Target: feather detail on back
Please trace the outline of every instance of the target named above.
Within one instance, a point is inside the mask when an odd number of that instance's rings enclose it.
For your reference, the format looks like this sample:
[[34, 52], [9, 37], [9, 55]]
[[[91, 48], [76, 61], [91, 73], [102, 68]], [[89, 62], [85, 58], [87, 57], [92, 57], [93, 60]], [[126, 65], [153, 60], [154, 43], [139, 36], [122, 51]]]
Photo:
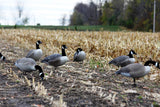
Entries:
[[78, 61], [76, 62], [80, 61], [83, 61], [85, 59], [86, 55], [84, 51], [79, 51], [81, 52], [76, 52], [74, 55], [74, 61]]
[[59, 54], [53, 54], [51, 55], [46, 57], [40, 62], [44, 63], [48, 63], [50, 60], [55, 60], [57, 58], [63, 56]]
[[62, 57], [58, 57], [48, 61], [48, 64], [54, 66], [55, 67], [60, 66], [64, 64], [69, 60], [67, 56], [60, 56]]
[[52, 66], [56, 67], [60, 66], [64, 64], [69, 60], [67, 56], [66, 57], [65, 49], [67, 48], [66, 45], [62, 45], [61, 49], [62, 47], [62, 55], [60, 54], [53, 54], [44, 58], [41, 62], [44, 63], [48, 64]]
[[142, 77], [147, 74], [150, 70], [151, 69], [147, 69], [147, 72], [144, 65], [137, 63], [133, 63], [135, 64], [130, 64], [126, 66], [121, 68], [121, 69], [116, 72], [118, 74], [122, 74], [120, 75], [128, 76], [125, 74], [129, 73], [127, 74], [131, 76], [129, 77], [137, 78]]
[[41, 49], [34, 49], [30, 51], [29, 52], [26, 57], [27, 58], [31, 58], [35, 60], [36, 61], [37, 61], [42, 57], [43, 53]]
[[29, 72], [30, 71], [37, 70], [35, 68], [36, 62], [31, 58], [23, 58], [19, 59], [15, 62], [15, 66], [19, 68], [20, 70]]
[[120, 56], [115, 58], [109, 62], [109, 64], [113, 64], [117, 66], [121, 66], [122, 61], [124, 63], [125, 60], [130, 58], [129, 57], [129, 56], [122, 55], [124, 56]]
[[127, 65], [131, 64], [135, 62], [135, 58], [129, 58], [125, 60], [120, 63], [121, 67], [123, 67]]

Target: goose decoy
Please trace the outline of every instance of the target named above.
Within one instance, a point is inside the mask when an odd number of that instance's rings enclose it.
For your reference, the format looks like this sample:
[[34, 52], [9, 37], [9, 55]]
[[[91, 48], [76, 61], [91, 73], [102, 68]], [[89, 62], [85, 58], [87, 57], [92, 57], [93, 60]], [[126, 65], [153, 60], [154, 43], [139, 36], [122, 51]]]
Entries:
[[36, 65], [36, 63], [34, 59], [30, 58], [20, 58], [22, 59], [18, 59], [15, 63], [15, 66], [19, 68], [21, 71], [25, 73], [28, 72], [39, 70], [39, 75], [43, 81], [44, 75], [42, 68], [38, 65]]
[[74, 55], [74, 60], [72, 60], [78, 62], [82, 61], [83, 63], [83, 61], [86, 57], [86, 55], [84, 51], [80, 48], [77, 48], [76, 53]]
[[150, 64], [152, 64], [156, 66], [158, 69], [159, 67], [159, 63], [151, 60], [147, 60], [149, 61], [146, 61], [144, 65], [137, 63], [130, 64], [126, 66], [121, 68], [120, 70], [116, 71], [116, 74], [120, 74], [124, 76], [131, 77], [132, 77], [134, 82], [133, 86], [136, 86], [136, 82], [135, 84], [136, 78], [144, 77], [143, 76], [147, 75], [150, 71]]
[[1, 61], [5, 61], [5, 56], [3, 56], [0, 52], [0, 59]]
[[130, 50], [129, 54], [127, 56], [125, 55], [117, 57], [110, 61], [109, 64], [112, 64], [119, 67], [119, 66], [122, 67], [127, 66], [125, 65], [131, 64], [135, 62], [135, 57], [134, 59], [133, 54], [137, 55], [134, 50]]
[[53, 54], [44, 58], [44, 59], [40, 62], [45, 63], [47, 64], [55, 67], [55, 71], [57, 67], [63, 65], [64, 64], [69, 60], [67, 56], [66, 57], [65, 49], [67, 48], [66, 45], [62, 45], [62, 55], [60, 54]]
[[36, 42], [36, 49], [30, 50], [27, 55], [26, 58], [31, 58], [35, 60], [36, 61], [37, 61], [42, 57], [43, 53], [39, 46], [39, 45], [43, 43], [39, 40]]

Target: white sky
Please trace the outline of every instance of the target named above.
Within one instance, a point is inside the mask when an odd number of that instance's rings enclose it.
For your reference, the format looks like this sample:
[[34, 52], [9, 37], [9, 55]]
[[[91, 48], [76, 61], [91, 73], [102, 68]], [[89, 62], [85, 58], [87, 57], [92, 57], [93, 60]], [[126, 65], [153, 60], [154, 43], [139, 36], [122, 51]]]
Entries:
[[76, 4], [80, 2], [87, 3], [91, 0], [0, 0], [0, 22], [3, 26], [5, 24], [10, 25], [15, 24], [17, 19], [16, 20], [17, 14], [16, 8], [17, 2], [17, 1], [21, 1], [23, 3], [24, 7], [24, 16], [29, 16], [30, 19], [29, 24], [31, 25], [35, 25], [38, 23], [40, 23], [42, 25], [60, 25], [60, 20], [62, 17], [62, 16], [66, 15], [66, 20], [67, 18], [66, 24], [70, 23], [69, 22], [69, 18]]

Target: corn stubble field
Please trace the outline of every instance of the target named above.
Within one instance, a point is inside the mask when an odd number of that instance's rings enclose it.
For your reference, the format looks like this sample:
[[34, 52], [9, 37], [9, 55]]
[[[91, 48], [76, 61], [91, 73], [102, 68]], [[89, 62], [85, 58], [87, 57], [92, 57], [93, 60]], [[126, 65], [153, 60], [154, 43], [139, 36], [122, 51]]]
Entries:
[[[63, 107], [67, 106], [71, 107], [80, 106], [123, 106], [152, 106], [160, 105], [160, 70], [152, 66], [151, 71], [148, 75], [143, 78], [137, 79], [137, 87], [132, 86], [133, 82], [132, 78], [128, 78], [120, 75], [115, 75], [115, 71], [119, 68], [112, 65], [108, 65], [109, 61], [114, 58], [121, 55], [127, 55], [132, 48], [137, 54], [136, 58], [136, 62], [144, 64], [144, 62], [150, 59], [160, 62], [160, 33], [129, 32], [118, 32], [100, 31], [98, 32], [94, 31], [90, 32], [86, 31], [84, 32], [72, 31], [50, 30], [36, 30], [32, 29], [28, 30], [22, 29], [0, 29], [0, 51], [7, 58], [8, 62], [1, 62], [0, 74], [5, 75], [14, 82], [13, 86], [9, 85], [8, 87], [12, 87], [17, 84], [26, 86], [29, 94], [28, 98], [41, 99], [36, 102], [30, 102], [29, 104], [32, 106], [52, 106], [56, 107], [63, 106]], [[24, 75], [14, 66], [14, 62], [18, 59], [24, 57], [30, 49], [35, 49], [35, 44], [37, 40], [41, 40], [43, 44], [39, 46], [43, 51], [43, 58], [54, 53], [61, 53], [61, 45], [65, 44], [67, 47], [66, 53], [70, 60], [64, 65], [57, 68], [57, 72], [51, 72], [53, 69], [53, 67], [37, 62], [42, 67], [45, 74], [45, 80], [41, 81], [36, 71], [26, 75]], [[84, 65], [74, 62], [72, 62], [75, 51], [80, 46], [86, 53], [86, 59], [83, 64]], [[17, 105], [12, 102], [11, 98], [6, 96], [5, 100], [0, 99], [0, 105], [5, 105], [4, 100], [5, 102], [9, 101], [11, 102], [6, 104]], [[16, 103], [21, 103], [21, 105], [26, 105], [26, 102], [24, 101], [19, 102], [18, 97], [14, 96], [14, 98], [18, 98]], [[4, 92], [2, 95], [4, 96]]]

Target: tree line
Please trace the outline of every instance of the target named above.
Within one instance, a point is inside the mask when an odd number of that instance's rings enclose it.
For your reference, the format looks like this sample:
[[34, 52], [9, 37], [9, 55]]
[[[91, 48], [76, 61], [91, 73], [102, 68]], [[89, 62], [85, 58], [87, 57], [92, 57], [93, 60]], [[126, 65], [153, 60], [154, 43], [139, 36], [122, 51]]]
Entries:
[[[95, 2], [90, 2], [89, 4], [79, 3], [74, 7], [74, 10], [71, 16], [70, 17], [70, 25], [108, 25], [112, 26], [115, 25], [122, 26], [126, 27], [130, 29], [142, 31], [152, 31], [153, 26], [154, 0], [114, 0], [108, 1], [106, 0], [102, 7], [94, 3]], [[160, 22], [160, 0], [156, 0], [156, 26], [156, 31], [160, 31], [160, 26], [159, 28]]]

